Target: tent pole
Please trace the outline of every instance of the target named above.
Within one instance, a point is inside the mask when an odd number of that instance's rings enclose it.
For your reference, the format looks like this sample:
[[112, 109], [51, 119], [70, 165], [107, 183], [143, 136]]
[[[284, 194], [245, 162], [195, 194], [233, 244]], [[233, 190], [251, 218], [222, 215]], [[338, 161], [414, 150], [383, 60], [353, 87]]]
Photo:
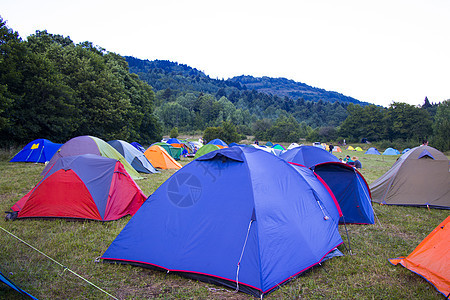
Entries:
[[346, 225], [345, 219], [343, 215], [342, 217], [344, 222], [344, 226], [346, 231], [347, 238], [349, 246], [348, 252], [349, 250], [350, 255], [354, 255], [352, 253], [350, 242], [348, 231]]

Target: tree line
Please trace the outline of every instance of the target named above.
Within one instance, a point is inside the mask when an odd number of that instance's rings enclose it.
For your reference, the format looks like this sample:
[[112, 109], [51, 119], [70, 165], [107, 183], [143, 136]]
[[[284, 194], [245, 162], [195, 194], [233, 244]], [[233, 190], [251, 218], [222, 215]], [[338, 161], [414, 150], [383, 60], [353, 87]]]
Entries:
[[340, 137], [345, 137], [350, 141], [358, 141], [364, 138], [370, 141], [384, 141], [393, 142], [397, 141], [401, 142], [410, 141], [412, 145], [420, 143], [424, 139], [429, 140], [431, 145], [443, 151], [450, 151], [450, 100], [446, 100], [439, 104], [431, 104], [427, 98], [425, 98], [423, 105], [417, 107], [409, 104], [398, 102], [392, 102], [388, 108], [384, 108], [373, 105], [363, 107], [356, 105], [350, 104], [348, 108], [349, 115], [339, 128], [338, 133]]

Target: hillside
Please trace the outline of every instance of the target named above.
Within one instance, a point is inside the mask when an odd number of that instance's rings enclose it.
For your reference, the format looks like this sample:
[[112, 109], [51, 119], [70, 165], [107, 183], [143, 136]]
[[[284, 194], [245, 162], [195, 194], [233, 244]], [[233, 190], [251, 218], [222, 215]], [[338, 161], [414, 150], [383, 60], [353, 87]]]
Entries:
[[364, 106], [370, 104], [339, 93], [309, 86], [309, 85], [284, 78], [259, 77], [245, 76], [237, 76], [226, 80], [212, 79], [201, 71], [183, 64], [162, 60], [142, 60], [132, 57], [125, 57], [130, 67], [130, 72], [138, 74], [141, 80], [145, 81], [157, 91], [166, 89], [170, 89], [185, 92], [198, 92], [215, 94], [222, 89], [228, 90], [228, 93], [246, 90], [254, 90], [258, 92], [283, 98], [287, 97], [295, 100], [301, 98], [307, 101], [315, 101], [332, 102], [356, 103]]
[[358, 104], [363, 105], [367, 105], [368, 103], [360, 101], [351, 97], [346, 96], [334, 91], [327, 91], [323, 89], [312, 87], [306, 84], [283, 78], [260, 77], [244, 76], [232, 77], [229, 81], [239, 83], [248, 89], [269, 94], [296, 99], [301, 98], [308, 101], [314, 101], [316, 102], [320, 100], [324, 101], [333, 102], [338, 101]]

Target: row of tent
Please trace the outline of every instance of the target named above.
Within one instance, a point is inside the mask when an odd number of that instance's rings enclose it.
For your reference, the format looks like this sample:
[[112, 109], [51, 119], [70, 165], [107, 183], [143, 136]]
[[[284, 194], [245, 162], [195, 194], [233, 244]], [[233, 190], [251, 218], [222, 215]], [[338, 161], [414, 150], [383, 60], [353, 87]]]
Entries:
[[385, 150], [382, 154], [374, 147], [370, 147], [365, 153], [365, 154], [378, 155], [397, 155], [404, 154], [410, 150], [412, 149], [408, 148], [404, 149], [401, 153], [396, 149], [390, 147], [386, 149]]
[[[261, 296], [275, 289], [283, 282], [324, 260], [339, 254], [336, 247], [342, 243], [337, 226], [344, 214], [339, 203], [322, 178], [301, 163], [290, 163], [265, 151], [249, 147], [232, 147], [217, 150], [202, 156], [181, 169], [165, 182], [147, 200], [119, 160], [92, 154], [60, 156], [45, 173], [44, 178], [28, 193], [12, 207], [18, 218], [51, 217], [80, 218], [108, 221], [117, 219], [127, 214], [134, 215], [128, 224], [101, 258], [106, 261], [134, 263], [179, 272], [187, 276], [227, 285], [256, 296]], [[239, 277], [235, 277], [236, 271], [236, 254], [241, 252]], [[271, 229], [273, 220], [279, 220], [275, 232]], [[139, 238], [142, 233], [142, 226], [152, 228]], [[61, 214], [61, 206], [70, 207]], [[169, 228], [164, 224], [177, 224]], [[311, 161], [301, 161], [309, 165]], [[320, 149], [326, 155], [332, 155]]]
[[[348, 211], [355, 212], [359, 218], [364, 210], [361, 206], [365, 204], [373, 214], [367, 187], [358, 171], [331, 159], [328, 152], [304, 147], [286, 153], [286, 158], [278, 158], [256, 148], [238, 146], [213, 151], [198, 158], [173, 175], [148, 199], [113, 242], [101, 258], [105, 262], [116, 262], [172, 272], [195, 279], [223, 285], [260, 297], [267, 294], [313, 265], [326, 259], [329, 254], [336, 255], [333, 246], [342, 242], [333, 227], [322, 226], [331, 220], [334, 225], [337, 217], [340, 223], [349, 217]], [[410, 256], [390, 260], [394, 264], [399, 263], [426, 278], [445, 296], [449, 293], [449, 241], [448, 220], [445, 220]], [[442, 176], [446, 185], [432, 186], [440, 191], [427, 199], [444, 199], [449, 209], [448, 192], [449, 188], [448, 161], [428, 147], [419, 147], [414, 149], [397, 164], [407, 167], [434, 162], [445, 167], [447, 173], [434, 175]], [[348, 194], [339, 203], [339, 187], [342, 191], [357, 190], [357, 198], [366, 202], [355, 203], [348, 200]], [[393, 175], [403, 182], [411, 169], [406, 169], [405, 173]], [[143, 226], [157, 229], [138, 234]], [[398, 187], [393, 178], [388, 176], [387, 181]], [[175, 228], [169, 228], [163, 224], [178, 224]], [[348, 177], [336, 173], [345, 170]], [[446, 208], [435, 202], [433, 207]], [[432, 174], [425, 174], [424, 180]], [[334, 187], [333, 181], [340, 181]], [[423, 206], [420, 201], [414, 205]], [[388, 190], [388, 198], [392, 196]], [[378, 193], [374, 198], [379, 199]]]
[[45, 163], [47, 164], [41, 175], [44, 175], [55, 162], [61, 157], [86, 154], [93, 154], [116, 159], [120, 161], [133, 179], [139, 179], [143, 178], [137, 172], [149, 174], [159, 172], [154, 168], [165, 169], [178, 169], [182, 166], [175, 161], [176, 153], [174, 149], [170, 144], [164, 143], [155, 143], [146, 150], [139, 144], [135, 142], [131, 144], [121, 140], [114, 140], [107, 142], [92, 136], [80, 136], [71, 139], [63, 144], [57, 144], [45, 139], [38, 139], [33, 141], [28, 144], [9, 161], [12, 162], [26, 162]]
[[[45, 173], [43, 180], [12, 207], [18, 218], [37, 217], [57, 217], [113, 220], [129, 214], [134, 216], [102, 256], [103, 261], [125, 263], [174, 272], [193, 278], [225, 285], [256, 296], [267, 294], [312, 266], [338, 254], [335, 248], [343, 242], [336, 227], [338, 223], [374, 224], [374, 216], [371, 204], [371, 190], [360, 173], [323, 149], [310, 146], [300, 146], [276, 155], [262, 147], [224, 146], [199, 157], [175, 173], [147, 199], [119, 160], [91, 154], [60, 156]], [[389, 200], [403, 192], [399, 189], [414, 167], [412, 160], [419, 161], [423, 170], [425, 162], [444, 160], [433, 148], [425, 146], [413, 150], [396, 164], [372, 190], [372, 201], [387, 204], [398, 204]], [[426, 177], [441, 176], [442, 181], [431, 187], [439, 191], [432, 198], [448, 200], [448, 159], [446, 160], [446, 174], [434, 173]], [[418, 201], [413, 205], [449, 208], [449, 203], [430, 201], [426, 203]], [[70, 205], [65, 215], [58, 215], [61, 205]], [[62, 199], [76, 193], [78, 198], [63, 203]], [[155, 144], [149, 148], [163, 149]], [[142, 232], [142, 227], [154, 229]], [[396, 174], [408, 167], [402, 174]]]

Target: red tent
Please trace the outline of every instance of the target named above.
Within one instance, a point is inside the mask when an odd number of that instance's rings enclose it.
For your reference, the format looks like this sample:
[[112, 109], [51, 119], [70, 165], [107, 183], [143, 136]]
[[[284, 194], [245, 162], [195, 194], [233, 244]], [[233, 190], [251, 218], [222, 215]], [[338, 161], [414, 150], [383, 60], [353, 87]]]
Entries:
[[120, 161], [91, 154], [63, 157], [59, 159], [36, 186], [11, 208], [18, 213], [17, 218], [38, 217], [55, 217], [88, 219], [105, 221], [116, 220], [128, 214], [133, 215], [145, 201], [146, 197], [127, 172]]

